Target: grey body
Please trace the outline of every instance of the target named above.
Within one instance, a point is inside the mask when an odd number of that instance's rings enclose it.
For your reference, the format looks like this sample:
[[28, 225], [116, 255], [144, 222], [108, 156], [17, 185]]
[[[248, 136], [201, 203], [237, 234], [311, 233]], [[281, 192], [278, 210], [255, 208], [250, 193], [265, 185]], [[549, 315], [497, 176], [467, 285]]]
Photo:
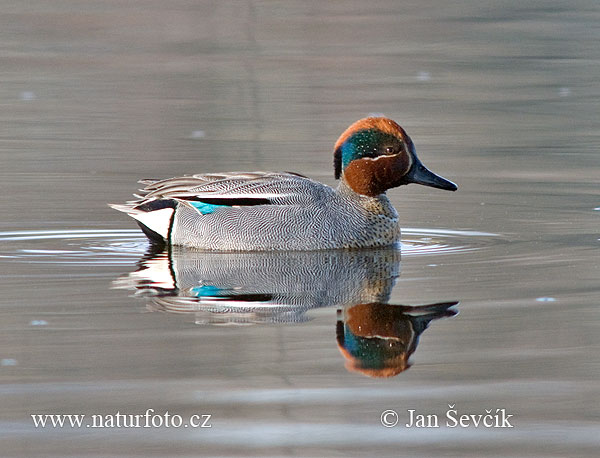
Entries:
[[[158, 181], [147, 181], [140, 200], [114, 207], [126, 212], [160, 235], [171, 244], [207, 250], [234, 251], [295, 250], [314, 250], [392, 246], [400, 240], [398, 215], [385, 194], [373, 197], [356, 194], [343, 179], [337, 189], [292, 173], [253, 172], [249, 173], [209, 174]], [[174, 203], [172, 211], [147, 211], [148, 204], [166, 201]], [[205, 201], [213, 203], [227, 202], [227, 206], [212, 207], [204, 213], [193, 205]], [[162, 223], [161, 229], [155, 229], [151, 220], [154, 212]], [[259, 199], [269, 203], [248, 205], [248, 201]]]
[[177, 207], [171, 234], [171, 244], [215, 250], [313, 250], [387, 246], [399, 241], [398, 215], [385, 195], [371, 198], [354, 193], [343, 183], [336, 190], [317, 182], [311, 182], [302, 200], [296, 203], [220, 208], [207, 215], [198, 215], [198, 211], [189, 205], [181, 204]]

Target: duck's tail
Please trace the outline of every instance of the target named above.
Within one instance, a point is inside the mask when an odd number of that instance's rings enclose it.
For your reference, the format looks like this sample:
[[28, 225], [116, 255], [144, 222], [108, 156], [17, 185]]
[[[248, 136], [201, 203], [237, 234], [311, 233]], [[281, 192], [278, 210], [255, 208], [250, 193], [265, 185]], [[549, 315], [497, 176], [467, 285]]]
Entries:
[[132, 201], [125, 204], [109, 204], [110, 207], [125, 213], [134, 218], [144, 233], [151, 241], [165, 243], [168, 239], [177, 203], [173, 200], [162, 200], [156, 199], [141, 203], [138, 201]]

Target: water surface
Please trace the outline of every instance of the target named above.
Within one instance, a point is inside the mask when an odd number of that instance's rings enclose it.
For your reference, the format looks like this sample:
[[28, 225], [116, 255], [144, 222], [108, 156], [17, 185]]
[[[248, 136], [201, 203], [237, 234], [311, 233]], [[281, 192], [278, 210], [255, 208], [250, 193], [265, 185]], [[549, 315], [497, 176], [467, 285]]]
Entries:
[[[599, 10], [596, 2], [463, 1], [457, 2], [223, 2], [3, 2], [0, 20], [0, 145], [3, 219], [0, 223], [0, 435], [3, 456], [446, 456], [596, 456], [599, 446], [599, 232]], [[403, 219], [402, 253], [337, 254], [248, 257], [190, 257], [148, 252], [147, 242], [134, 223], [105, 205], [129, 199], [137, 179], [234, 170], [293, 170], [334, 186], [331, 151], [336, 138], [351, 122], [370, 113], [385, 113], [405, 126], [426, 166], [459, 184], [456, 194], [413, 185], [388, 193]], [[212, 428], [34, 428], [30, 414], [143, 414], [148, 409], [182, 416], [211, 415]], [[505, 408], [515, 428], [407, 428], [408, 410], [444, 417], [450, 405], [465, 415]], [[379, 418], [388, 408], [399, 412], [399, 426], [385, 429]], [[374, 363], [394, 370], [376, 373]]]

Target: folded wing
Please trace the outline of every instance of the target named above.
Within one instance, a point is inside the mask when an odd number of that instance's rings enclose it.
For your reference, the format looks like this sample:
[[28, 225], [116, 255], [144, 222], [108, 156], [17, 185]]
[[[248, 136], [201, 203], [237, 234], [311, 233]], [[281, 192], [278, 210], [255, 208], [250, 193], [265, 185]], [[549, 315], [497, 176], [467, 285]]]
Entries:
[[202, 214], [208, 214], [223, 206], [234, 207], [261, 205], [309, 205], [334, 190], [329, 187], [301, 175], [288, 172], [235, 172], [220, 174], [202, 174], [158, 180], [140, 180], [144, 187], [134, 196], [138, 198], [123, 205], [110, 205], [115, 209], [125, 212], [138, 221], [146, 234], [153, 240], [166, 240], [177, 205], [182, 204], [192, 207]]

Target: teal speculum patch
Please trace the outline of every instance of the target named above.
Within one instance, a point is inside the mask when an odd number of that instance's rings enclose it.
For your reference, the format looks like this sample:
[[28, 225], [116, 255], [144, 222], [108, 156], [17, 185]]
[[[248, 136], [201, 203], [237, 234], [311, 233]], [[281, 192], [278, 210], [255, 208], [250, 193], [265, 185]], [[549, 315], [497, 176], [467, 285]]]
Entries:
[[216, 211], [217, 209], [221, 208], [230, 207], [226, 205], [222, 205], [210, 204], [199, 201], [190, 201], [192, 202], [188, 202], [203, 215], [204, 215], [210, 214]]

